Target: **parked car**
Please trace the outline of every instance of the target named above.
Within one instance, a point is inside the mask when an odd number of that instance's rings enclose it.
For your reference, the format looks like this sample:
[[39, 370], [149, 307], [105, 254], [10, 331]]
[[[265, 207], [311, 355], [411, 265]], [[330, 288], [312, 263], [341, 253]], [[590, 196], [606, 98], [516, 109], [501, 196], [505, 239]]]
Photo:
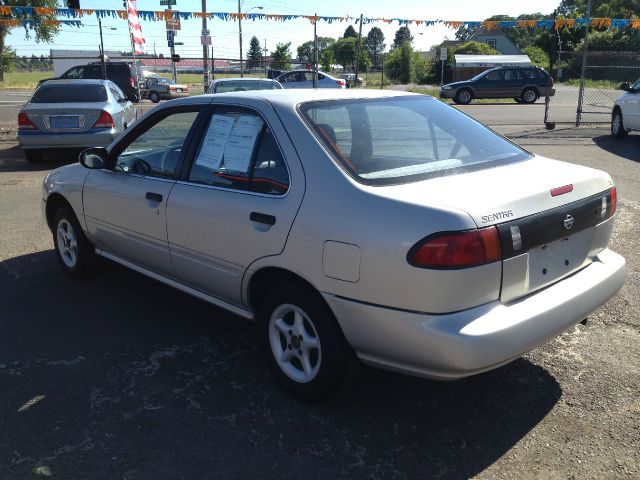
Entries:
[[[135, 67], [129, 63], [123, 62], [110, 62], [105, 62], [106, 79], [110, 80], [120, 88], [131, 102], [136, 103], [140, 101], [139, 86], [136, 80]], [[93, 62], [85, 65], [75, 66], [68, 70], [59, 77], [55, 78], [40, 80], [39, 85], [46, 81], [55, 80], [92, 79], [103, 79], [103, 71], [101, 62]]]
[[214, 80], [209, 86], [206, 93], [210, 94], [217, 93], [222, 93], [238, 91], [259, 90], [282, 89], [282, 86], [279, 82], [275, 80], [256, 78], [225, 78]]
[[259, 324], [261, 341], [274, 376], [294, 395], [312, 402], [326, 398], [344, 383], [356, 357], [367, 364], [424, 377], [452, 380], [498, 368], [573, 326], [611, 298], [625, 282], [625, 259], [608, 249], [618, 195], [610, 176], [602, 171], [539, 157], [526, 151], [449, 106], [430, 97], [392, 91], [308, 91], [267, 90], [174, 100], [155, 108], [106, 149], [88, 149], [80, 155], [80, 163], [53, 170], [43, 182], [43, 214], [53, 234], [56, 255], [64, 271], [73, 277], [90, 273], [96, 255], [105, 257]]
[[[338, 77], [345, 80], [347, 88], [351, 88], [355, 86], [356, 86], [356, 77], [355, 73], [343, 73]], [[357, 86], [364, 86], [364, 81], [362, 77], [357, 77]]]
[[274, 69], [268, 69], [267, 72], [267, 78], [270, 79], [275, 79], [283, 73], [283, 71], [282, 70]]
[[624, 137], [632, 130], [640, 130], [640, 79], [632, 85], [625, 82], [619, 87], [625, 91], [616, 101], [612, 113], [611, 132], [613, 136], [620, 138]]
[[440, 98], [452, 98], [456, 104], [469, 104], [474, 98], [513, 98], [516, 102], [529, 104], [534, 103], [541, 97], [554, 95], [553, 79], [544, 69], [533, 66], [528, 67], [499, 67], [487, 70], [468, 80], [451, 83], [442, 86], [440, 92]]
[[147, 98], [154, 103], [158, 103], [161, 99], [166, 100], [189, 96], [189, 90], [187, 85], [178, 84], [166, 78], [156, 74], [151, 74], [147, 73], [145, 76], [144, 88], [141, 92], [142, 98]]
[[28, 161], [39, 161], [45, 151], [55, 149], [74, 149], [92, 147], [107, 146], [136, 119], [137, 115], [135, 108], [119, 87], [109, 80], [51, 80], [40, 85], [19, 113], [17, 139]]
[[[288, 72], [284, 73], [277, 77], [277, 81], [280, 82], [285, 89], [294, 88], [313, 88], [313, 82], [314, 72], [307, 70], [293, 70]], [[318, 88], [346, 88], [346, 82], [344, 79], [340, 79], [333, 77], [326, 73], [318, 71]]]

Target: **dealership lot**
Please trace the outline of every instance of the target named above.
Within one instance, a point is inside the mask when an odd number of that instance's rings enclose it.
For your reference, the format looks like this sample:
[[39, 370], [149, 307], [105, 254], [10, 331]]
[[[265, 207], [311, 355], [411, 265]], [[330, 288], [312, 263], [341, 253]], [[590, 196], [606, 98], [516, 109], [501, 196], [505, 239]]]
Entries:
[[331, 403], [312, 407], [293, 401], [274, 384], [257, 346], [257, 336], [252, 324], [118, 266], [105, 264], [97, 277], [82, 283], [64, 277], [54, 257], [50, 235], [40, 217], [40, 184], [48, 169], [60, 163], [28, 165], [12, 140], [0, 142], [0, 285], [0, 387], [1, 395], [0, 478], [19, 478], [241, 478], [258, 475], [263, 478], [467, 478], [637, 478], [640, 474], [640, 240], [637, 234], [640, 217], [640, 134], [620, 140], [611, 139], [606, 129], [575, 129], [560, 127], [550, 132], [521, 114], [541, 107], [472, 105], [464, 109], [535, 153], [607, 170], [617, 183], [620, 201], [611, 247], [628, 261], [628, 281], [620, 292], [589, 319], [549, 344], [498, 370], [459, 382], [439, 383], [363, 368], [352, 386]]

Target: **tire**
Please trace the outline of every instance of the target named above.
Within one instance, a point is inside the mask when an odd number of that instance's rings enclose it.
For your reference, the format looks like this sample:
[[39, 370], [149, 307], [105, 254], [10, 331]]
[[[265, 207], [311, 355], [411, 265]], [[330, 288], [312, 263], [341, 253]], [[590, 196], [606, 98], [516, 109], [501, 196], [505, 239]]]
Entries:
[[261, 304], [260, 313], [261, 342], [271, 371], [283, 388], [296, 398], [303, 401], [313, 403], [324, 401], [343, 387], [354, 371], [357, 364], [356, 356], [344, 337], [332, 312], [317, 293], [306, 287], [293, 283], [281, 283], [267, 292]]
[[153, 103], [157, 103], [160, 101], [160, 97], [158, 93], [156, 92], [150, 92], [148, 96], [149, 100], [153, 102]]
[[454, 97], [454, 102], [457, 104], [467, 105], [468, 104], [473, 100], [473, 95], [472, 91], [466, 88], [464, 88], [457, 91]]
[[523, 102], [523, 100], [519, 97], [514, 97], [514, 101], [519, 104], [522, 104]]
[[522, 91], [522, 93], [520, 97], [523, 103], [527, 104], [531, 104], [535, 103], [538, 99], [539, 95], [536, 89], [532, 88], [527, 88]]
[[88, 276], [92, 271], [95, 265], [96, 259], [96, 255], [93, 246], [86, 237], [73, 211], [68, 207], [62, 206], [55, 211], [53, 223], [53, 237], [56, 256], [66, 274], [73, 277], [78, 278]]
[[42, 161], [43, 153], [39, 150], [23, 150], [26, 158], [28, 162], [33, 163], [37, 163]]
[[615, 108], [612, 114], [611, 129], [611, 135], [617, 138], [622, 138], [626, 136], [629, 132], [625, 129], [621, 110], [619, 108]]

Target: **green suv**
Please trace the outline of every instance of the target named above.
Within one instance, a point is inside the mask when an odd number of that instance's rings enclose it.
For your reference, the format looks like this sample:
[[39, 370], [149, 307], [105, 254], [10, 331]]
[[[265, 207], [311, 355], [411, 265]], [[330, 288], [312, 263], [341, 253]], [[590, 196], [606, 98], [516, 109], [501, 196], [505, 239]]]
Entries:
[[538, 67], [530, 66], [528, 67], [499, 67], [487, 70], [468, 80], [451, 83], [442, 86], [440, 92], [440, 98], [452, 98], [456, 104], [468, 104], [475, 98], [512, 98], [518, 103], [533, 104], [541, 97], [554, 95], [553, 78], [543, 69]]

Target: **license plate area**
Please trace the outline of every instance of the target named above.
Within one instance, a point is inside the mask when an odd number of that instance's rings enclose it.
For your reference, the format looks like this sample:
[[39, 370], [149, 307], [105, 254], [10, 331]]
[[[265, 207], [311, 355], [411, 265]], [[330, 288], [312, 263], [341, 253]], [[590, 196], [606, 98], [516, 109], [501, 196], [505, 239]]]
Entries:
[[84, 121], [84, 116], [76, 115], [58, 115], [54, 116], [48, 116], [48, 127], [51, 129], [78, 129], [83, 127]]
[[528, 253], [528, 266], [529, 290], [532, 291], [554, 282], [562, 278], [583, 266], [588, 258], [590, 247], [590, 232], [586, 231], [531, 249]]

